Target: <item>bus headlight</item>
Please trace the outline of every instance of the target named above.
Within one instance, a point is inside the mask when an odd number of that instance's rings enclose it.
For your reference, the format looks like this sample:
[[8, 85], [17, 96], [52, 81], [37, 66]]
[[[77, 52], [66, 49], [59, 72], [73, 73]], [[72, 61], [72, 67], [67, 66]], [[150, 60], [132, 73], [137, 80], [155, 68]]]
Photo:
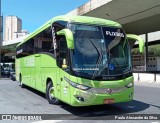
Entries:
[[72, 86], [81, 90], [89, 90], [91, 87], [88, 86], [75, 83], [68, 79], [69, 78], [64, 77], [65, 80]]
[[130, 88], [133, 87], [133, 82], [130, 83], [124, 87]]
[[86, 86], [77, 84], [77, 88], [83, 90], [89, 90], [91, 87]]

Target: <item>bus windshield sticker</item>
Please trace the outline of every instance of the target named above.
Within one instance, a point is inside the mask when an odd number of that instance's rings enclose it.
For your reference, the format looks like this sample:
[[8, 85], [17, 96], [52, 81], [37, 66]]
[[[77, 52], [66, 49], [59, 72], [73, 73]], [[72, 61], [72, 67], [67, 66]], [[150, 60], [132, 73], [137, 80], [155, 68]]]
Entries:
[[119, 32], [116, 32], [106, 31], [106, 35], [117, 37], [124, 37], [124, 34]]

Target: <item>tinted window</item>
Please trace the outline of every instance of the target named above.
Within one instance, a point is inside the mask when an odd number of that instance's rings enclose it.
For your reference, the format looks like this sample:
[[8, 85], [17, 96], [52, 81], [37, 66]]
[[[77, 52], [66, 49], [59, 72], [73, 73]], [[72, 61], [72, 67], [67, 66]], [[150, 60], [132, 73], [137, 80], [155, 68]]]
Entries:
[[34, 39], [33, 38], [29, 40], [23, 44], [18, 47], [16, 51], [16, 57], [19, 58], [34, 54], [36, 49], [35, 50], [34, 43]]
[[[16, 58], [19, 58], [31, 55], [36, 53], [47, 52], [54, 54], [54, 51], [53, 38], [55, 38], [57, 41], [60, 40], [60, 36], [57, 36], [55, 32], [55, 35], [56, 37], [52, 37], [52, 32], [53, 34], [52, 30], [53, 31], [51, 27], [50, 27], [46, 29], [35, 36], [31, 39], [30, 39], [23, 44], [18, 47], [17, 46], [16, 53]], [[56, 33], [58, 31], [66, 27], [67, 23], [62, 21], [58, 21], [53, 23], [52, 28], [53, 26]]]

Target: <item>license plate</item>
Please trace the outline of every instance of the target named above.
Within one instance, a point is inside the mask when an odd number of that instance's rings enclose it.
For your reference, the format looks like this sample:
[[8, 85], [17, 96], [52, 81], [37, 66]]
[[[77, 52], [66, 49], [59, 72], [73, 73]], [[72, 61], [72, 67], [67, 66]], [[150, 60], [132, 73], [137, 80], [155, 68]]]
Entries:
[[110, 104], [114, 103], [114, 99], [105, 99], [104, 102], [104, 104]]

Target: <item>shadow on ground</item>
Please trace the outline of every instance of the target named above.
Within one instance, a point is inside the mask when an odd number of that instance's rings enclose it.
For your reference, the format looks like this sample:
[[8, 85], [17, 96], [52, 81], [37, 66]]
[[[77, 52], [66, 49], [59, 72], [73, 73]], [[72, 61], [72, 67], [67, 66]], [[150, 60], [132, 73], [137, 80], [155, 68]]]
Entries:
[[[120, 115], [128, 114], [129, 113], [133, 114], [137, 112], [141, 112], [141, 111], [145, 110], [151, 106], [152, 105], [142, 102], [141, 102], [137, 100], [132, 100], [134, 101], [129, 102], [113, 104], [105, 105], [91, 106], [77, 107], [73, 107], [67, 104], [63, 103], [62, 102], [59, 106], [70, 113], [71, 113], [69, 120], [70, 119], [75, 119], [79, 118], [88, 119], [104, 119], [109, 116]], [[40, 92], [33, 89], [29, 87], [25, 86], [25, 89], [29, 90], [45, 99], [45, 94], [41, 93]], [[66, 116], [60, 115], [59, 114], [58, 119]]]
[[102, 116], [119, 115], [130, 113], [134, 113], [139, 112], [145, 110], [150, 107], [150, 105], [136, 100], [133, 100], [133, 101], [125, 103], [121, 103], [105, 105], [92, 106], [82, 107], [72, 107], [66, 104], [61, 105], [62, 108], [77, 116], [84, 117], [91, 117]]

